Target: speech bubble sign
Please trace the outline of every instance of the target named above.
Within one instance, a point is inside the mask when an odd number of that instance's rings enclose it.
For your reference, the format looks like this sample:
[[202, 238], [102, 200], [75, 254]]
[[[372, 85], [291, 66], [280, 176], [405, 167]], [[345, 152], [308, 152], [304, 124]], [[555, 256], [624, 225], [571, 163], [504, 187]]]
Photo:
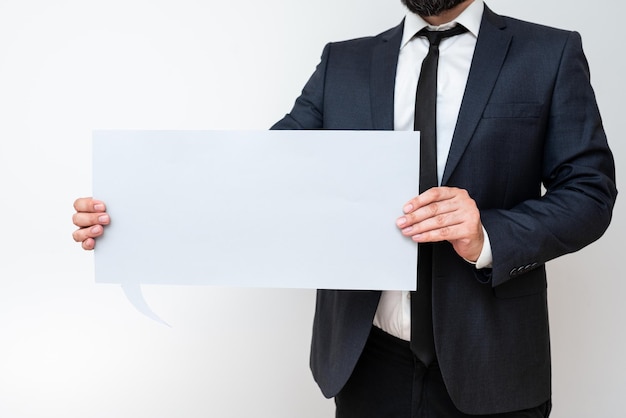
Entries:
[[162, 322], [148, 307], [141, 293], [141, 284], [169, 284], [293, 288], [322, 288], [364, 290], [414, 290], [416, 283], [417, 244], [402, 236], [395, 225], [403, 204], [417, 193], [419, 178], [419, 134], [415, 132], [363, 131], [95, 131], [93, 137], [93, 195], [105, 201], [112, 220], [95, 251], [97, 283], [119, 283], [135, 307], [147, 316]]

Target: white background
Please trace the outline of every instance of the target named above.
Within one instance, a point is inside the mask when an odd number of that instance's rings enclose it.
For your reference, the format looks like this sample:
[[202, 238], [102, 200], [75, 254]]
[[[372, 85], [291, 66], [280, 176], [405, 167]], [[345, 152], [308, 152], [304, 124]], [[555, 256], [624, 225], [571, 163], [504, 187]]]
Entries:
[[[172, 326], [168, 328], [139, 314], [117, 286], [94, 284], [92, 254], [84, 252], [71, 240], [73, 199], [91, 194], [91, 130], [100, 129], [265, 129], [287, 112], [318, 61], [324, 43], [377, 33], [397, 24], [405, 14], [399, 0], [319, 0], [315, 2], [286, 1], [112, 0], [107, 2], [87, 0], [0, 0], [0, 417], [263, 417], [280, 418], [333, 417], [333, 404], [320, 395], [307, 369], [314, 291], [229, 289], [176, 286], [143, 286], [147, 303]], [[587, 249], [549, 264], [555, 418], [623, 417], [622, 397], [626, 388], [625, 283], [620, 258], [623, 252], [619, 232], [625, 230], [626, 213], [619, 201], [613, 223], [605, 237]], [[614, 52], [620, 52], [624, 39], [616, 3], [602, 0], [591, 3], [580, 0], [493, 0], [488, 3], [497, 12], [581, 32], [610, 143], [615, 153], [620, 179], [626, 163], [626, 146], [620, 136], [626, 129], [618, 99], [626, 94], [623, 79], [626, 64]], [[155, 209], [146, 201], [146, 211]]]

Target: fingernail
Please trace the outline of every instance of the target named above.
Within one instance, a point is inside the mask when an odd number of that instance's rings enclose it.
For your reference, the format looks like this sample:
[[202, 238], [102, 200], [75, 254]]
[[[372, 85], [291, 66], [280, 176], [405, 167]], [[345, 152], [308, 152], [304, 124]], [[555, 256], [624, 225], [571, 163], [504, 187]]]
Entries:
[[412, 204], [408, 204], [404, 206], [403, 211], [406, 213], [411, 212], [413, 210], [413, 206]]
[[104, 204], [99, 204], [99, 203], [94, 205], [94, 211], [99, 212], [106, 210]]
[[107, 215], [102, 215], [98, 217], [98, 221], [101, 223], [107, 223], [109, 220], [109, 216]]
[[102, 227], [99, 225], [97, 225], [91, 228], [91, 233], [94, 234], [100, 234], [98, 233], [102, 232]]
[[413, 229], [413, 227], [411, 226], [406, 228], [405, 228], [401, 231], [406, 234], [410, 233]]
[[397, 220], [397, 226], [401, 227], [402, 226], [405, 224], [406, 224], [407, 220], [405, 217], [402, 217]]

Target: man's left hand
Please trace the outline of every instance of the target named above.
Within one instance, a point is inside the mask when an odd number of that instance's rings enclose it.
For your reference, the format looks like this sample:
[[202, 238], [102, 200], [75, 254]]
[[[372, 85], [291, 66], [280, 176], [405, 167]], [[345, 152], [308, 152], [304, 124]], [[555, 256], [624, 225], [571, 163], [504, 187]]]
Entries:
[[404, 215], [397, 220], [397, 226], [401, 229], [404, 236], [410, 237], [417, 243], [449, 241], [460, 256], [467, 260], [474, 262], [478, 259], [483, 248], [484, 238], [478, 207], [467, 191], [463, 189], [448, 187], [434, 187], [407, 202], [403, 209]]

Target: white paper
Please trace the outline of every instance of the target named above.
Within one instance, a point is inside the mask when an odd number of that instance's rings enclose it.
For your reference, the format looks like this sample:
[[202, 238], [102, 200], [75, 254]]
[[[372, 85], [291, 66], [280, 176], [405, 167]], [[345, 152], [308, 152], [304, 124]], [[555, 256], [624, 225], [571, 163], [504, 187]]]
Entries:
[[419, 134], [414, 132], [352, 131], [95, 131], [93, 139], [93, 191], [95, 197], [104, 201], [112, 220], [97, 243], [95, 254], [97, 283], [121, 283], [125, 289], [135, 289], [142, 284], [172, 284], [262, 287], [408, 290], [416, 288], [416, 244], [402, 235], [395, 225], [403, 204], [418, 193], [419, 159]]

